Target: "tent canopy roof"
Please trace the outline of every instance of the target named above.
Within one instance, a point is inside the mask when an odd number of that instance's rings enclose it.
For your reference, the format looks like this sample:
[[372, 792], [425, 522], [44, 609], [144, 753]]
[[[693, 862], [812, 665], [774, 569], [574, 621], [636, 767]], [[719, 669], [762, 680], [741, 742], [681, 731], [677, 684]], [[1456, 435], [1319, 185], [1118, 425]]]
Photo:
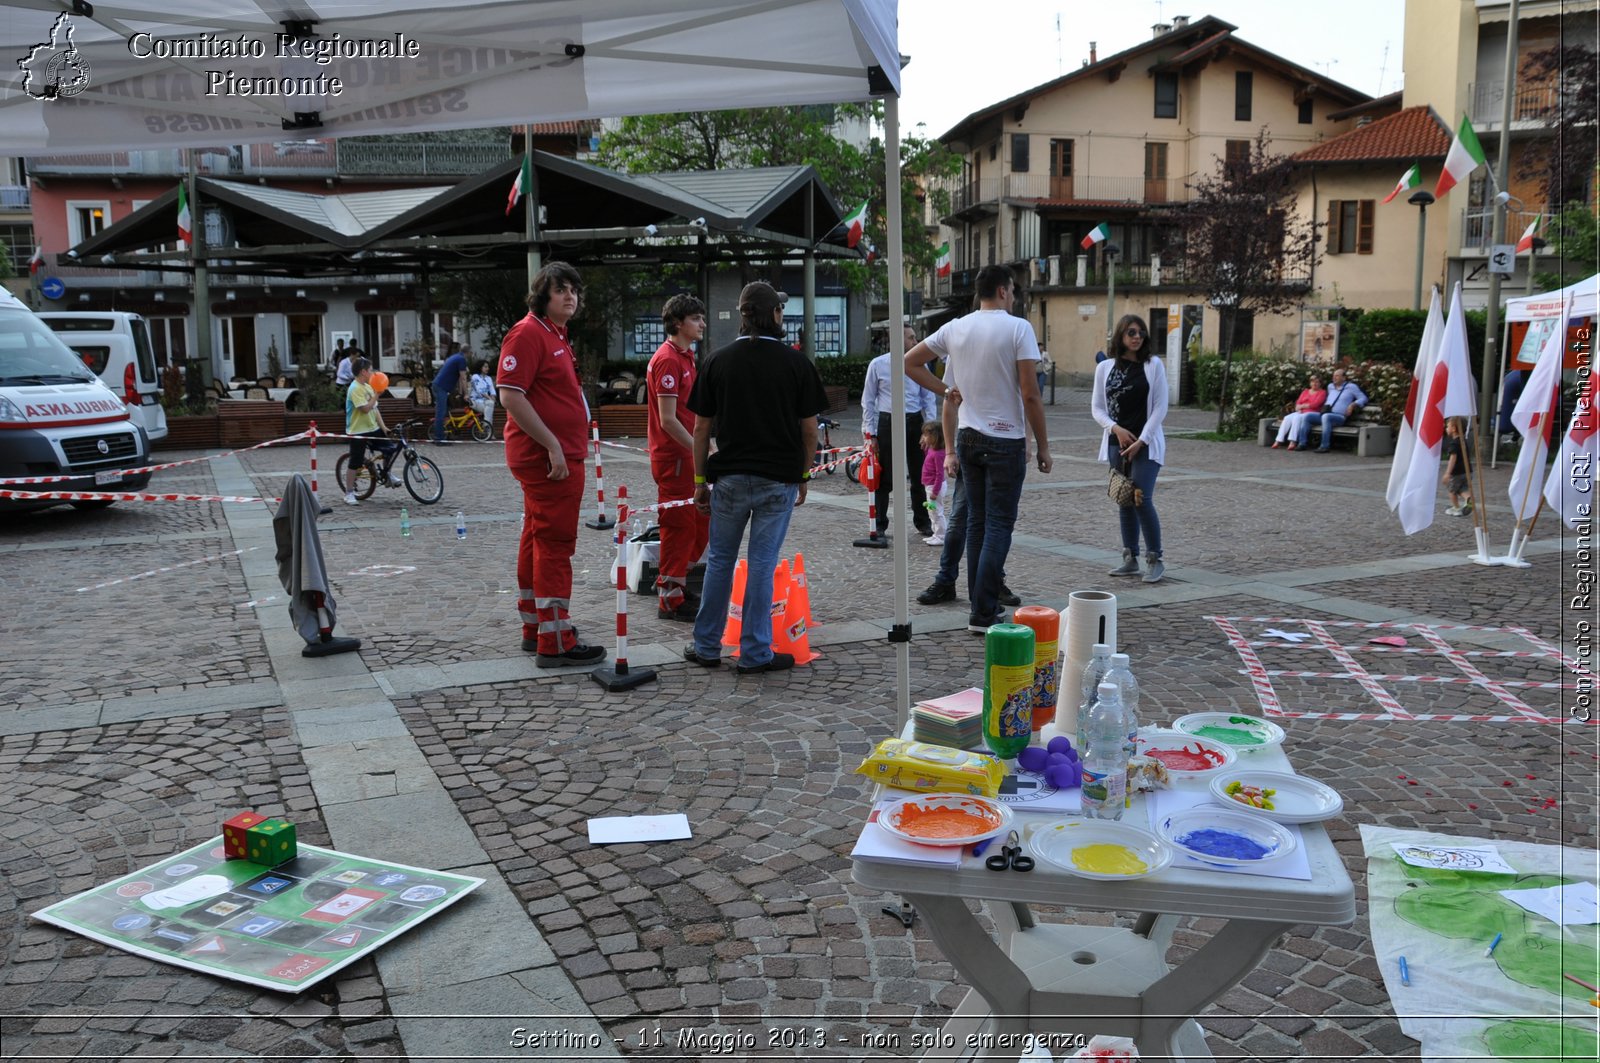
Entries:
[[[282, 140], [286, 129], [305, 135], [342, 136], [517, 124], [688, 110], [861, 101], [899, 89], [896, 0], [479, 0], [461, 5], [411, 0], [125, 0], [92, 5], [91, 15], [39, 0], [0, 0], [0, 20], [23, 65], [0, 82], [0, 140], [13, 154], [110, 150], [147, 145], [190, 146]], [[248, 54], [222, 50], [243, 40]]]
[[1527, 321], [1560, 316], [1569, 296], [1572, 300], [1572, 316], [1595, 316], [1600, 298], [1600, 273], [1559, 290], [1507, 300], [1506, 318], [1508, 322]]

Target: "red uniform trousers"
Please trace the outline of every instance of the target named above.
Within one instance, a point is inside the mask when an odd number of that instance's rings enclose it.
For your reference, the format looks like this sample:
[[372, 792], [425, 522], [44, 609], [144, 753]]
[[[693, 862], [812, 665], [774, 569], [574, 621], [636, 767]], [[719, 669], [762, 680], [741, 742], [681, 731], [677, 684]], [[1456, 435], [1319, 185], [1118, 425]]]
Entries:
[[[690, 565], [705, 552], [709, 534], [709, 515], [701, 515], [694, 506], [687, 504], [657, 511], [660, 538], [658, 592], [660, 609], [675, 610], [684, 600], [687, 575]], [[651, 467], [658, 490], [658, 503], [692, 499], [694, 492], [692, 459], [686, 458], [658, 458], [652, 458]]]
[[523, 523], [517, 561], [518, 609], [524, 639], [537, 638], [537, 653], [556, 654], [572, 648], [578, 640], [569, 616], [572, 581], [571, 559], [575, 551], [580, 511], [585, 481], [584, 459], [568, 459], [569, 476], [562, 480], [549, 480], [547, 461], [541, 456], [537, 461], [511, 468], [523, 489], [524, 503]]

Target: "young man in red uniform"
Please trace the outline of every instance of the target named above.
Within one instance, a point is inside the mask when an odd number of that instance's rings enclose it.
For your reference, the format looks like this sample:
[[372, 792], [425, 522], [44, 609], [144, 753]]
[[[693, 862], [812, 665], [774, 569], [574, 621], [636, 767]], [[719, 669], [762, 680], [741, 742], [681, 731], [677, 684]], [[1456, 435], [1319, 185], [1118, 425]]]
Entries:
[[[678, 294], [669, 299], [662, 312], [667, 339], [652, 357], [647, 371], [649, 456], [660, 503], [694, 498], [692, 447], [695, 415], [686, 405], [697, 373], [693, 345], [703, 337], [706, 325], [704, 304], [692, 295]], [[658, 591], [658, 618], [694, 622], [699, 601], [687, 598], [686, 583], [689, 566], [706, 551], [710, 518], [690, 505], [659, 510], [660, 544]]]
[[555, 262], [544, 267], [534, 278], [528, 301], [530, 313], [510, 329], [502, 343], [497, 376], [498, 397], [508, 416], [505, 432], [507, 464], [523, 490], [524, 516], [517, 566], [523, 651], [535, 652], [540, 666], [590, 665], [606, 657], [603, 647], [582, 644], [569, 618], [572, 568], [585, 475], [589, 413], [565, 326], [578, 310], [582, 287], [580, 274], [567, 263]]

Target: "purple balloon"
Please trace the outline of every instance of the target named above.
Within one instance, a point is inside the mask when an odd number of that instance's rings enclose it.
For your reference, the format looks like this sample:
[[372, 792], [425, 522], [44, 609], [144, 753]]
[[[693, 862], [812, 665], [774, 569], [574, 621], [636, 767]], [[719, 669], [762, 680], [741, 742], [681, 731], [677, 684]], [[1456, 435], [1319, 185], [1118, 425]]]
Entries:
[[1020, 767], [1030, 772], [1041, 773], [1046, 769], [1048, 755], [1044, 747], [1034, 746], [1025, 747], [1018, 755], [1017, 759]]
[[1047, 748], [1050, 753], [1061, 753], [1070, 754], [1074, 752], [1073, 746], [1071, 740], [1065, 736], [1056, 736], [1049, 741]]
[[1045, 772], [1046, 781], [1058, 789], [1069, 789], [1081, 786], [1082, 774], [1081, 766], [1078, 762], [1068, 761], [1050, 765]]

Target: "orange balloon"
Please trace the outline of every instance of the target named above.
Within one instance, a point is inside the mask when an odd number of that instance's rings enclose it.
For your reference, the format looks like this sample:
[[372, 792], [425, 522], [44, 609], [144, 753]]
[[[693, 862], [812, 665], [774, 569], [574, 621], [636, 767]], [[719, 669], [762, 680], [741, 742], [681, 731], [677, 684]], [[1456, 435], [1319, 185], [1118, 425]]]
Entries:
[[389, 387], [389, 379], [386, 373], [379, 371], [374, 371], [371, 375], [370, 382], [375, 394], [381, 394]]

